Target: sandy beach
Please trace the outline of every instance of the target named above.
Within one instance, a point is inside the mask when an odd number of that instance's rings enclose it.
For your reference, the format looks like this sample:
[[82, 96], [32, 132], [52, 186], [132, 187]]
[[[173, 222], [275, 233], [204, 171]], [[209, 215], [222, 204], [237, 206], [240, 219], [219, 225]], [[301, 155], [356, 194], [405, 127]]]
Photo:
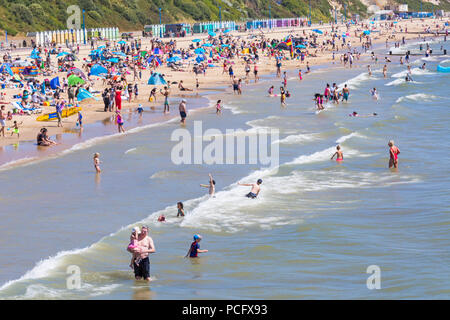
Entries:
[[[217, 63], [215, 68], [208, 68], [205, 75], [196, 76], [192, 70], [193, 64], [184, 67], [182, 71], [173, 71], [164, 64], [158, 68], [157, 72], [164, 74], [167, 81], [176, 82], [183, 81], [185, 87], [195, 91], [191, 92], [178, 90], [177, 85], [171, 85], [171, 114], [178, 114], [178, 101], [187, 95], [206, 95], [213, 89], [232, 86], [228, 73], [224, 74], [221, 63]], [[404, 36], [406, 40], [417, 39], [420, 33], [428, 37], [433, 35], [425, 32], [427, 27], [431, 27], [431, 31], [436, 31], [436, 25], [443, 22], [432, 19], [416, 19], [397, 22], [394, 28], [385, 27], [385, 22], [378, 22], [377, 33], [371, 33], [371, 40], [373, 44], [387, 43], [387, 48], [393, 46], [394, 42], [400, 42]], [[14, 116], [12, 120], [6, 121], [7, 127], [11, 126], [14, 120], [24, 123], [20, 125], [20, 138], [10, 136], [10, 131], [5, 130], [6, 136], [0, 138], [0, 146], [15, 144], [21, 141], [34, 141], [40, 128], [46, 127], [50, 136], [76, 129], [77, 115], [62, 119], [63, 128], [57, 126], [57, 121], [36, 121], [37, 115]], [[281, 40], [289, 35], [296, 37], [317, 36], [317, 43], [331, 39], [331, 25], [326, 25], [308, 27], [255, 31], [244, 33], [235, 32], [230, 35], [234, 39], [242, 39], [252, 42], [252, 37], [263, 35], [265, 38]], [[299, 60], [283, 60], [282, 70], [303, 69], [304, 81], [309, 79], [305, 76], [306, 62], [312, 67], [331, 62], [340, 63], [339, 58], [342, 53], [346, 51], [346, 47], [340, 47], [339, 42], [334, 61], [331, 45], [320, 46], [316, 49], [309, 48], [308, 53], [303, 63]], [[139, 104], [146, 108], [162, 112], [163, 108], [162, 104], [164, 97], [158, 93], [156, 102], [147, 102], [151, 89], [155, 87], [146, 83], [150, 75], [150, 69], [142, 71], [142, 79], [137, 82], [139, 89], [139, 98], [131, 101], [123, 101], [123, 110], [136, 109]], [[112, 113], [103, 111], [103, 102], [100, 94], [97, 94], [98, 101], [88, 99], [81, 102], [84, 124], [101, 121], [111, 117]], [[358, 25], [353, 25], [347, 30], [346, 26], [337, 24], [338, 33], [348, 32], [347, 43], [351, 42], [353, 48], [361, 49], [360, 35], [364, 28]], [[265, 54], [259, 56], [258, 68], [260, 74], [267, 74], [275, 72], [275, 59]], [[255, 82], [251, 72], [250, 79], [245, 79], [245, 63], [242, 58], [235, 57], [232, 62], [236, 77], [243, 79], [244, 83]], [[182, 38], [176, 38], [178, 49], [188, 49], [194, 38], [207, 39], [207, 35], [195, 35]], [[75, 66], [81, 69], [84, 61], [91, 51], [90, 46], [80, 46], [80, 51]], [[100, 92], [104, 89], [103, 82], [100, 78], [93, 76], [91, 89]], [[6, 95], [3, 101], [13, 101], [13, 96], [22, 92], [17, 88], [2, 90]], [[38, 75], [38, 80], [51, 79], [57, 75], [61, 80], [67, 76], [65, 72], [47, 76]], [[32, 50], [11, 53], [13, 57], [27, 58]], [[143, 50], [150, 50], [150, 38], [142, 38], [142, 44]], [[54, 106], [44, 107], [42, 113], [55, 112]], [[318, 28], [323, 31], [323, 34], [317, 34], [311, 31]], [[127, 74], [127, 81], [133, 83], [133, 75]], [[199, 90], [195, 90], [197, 77], [199, 82]], [[97, 41], [96, 46], [104, 45], [104, 41]], [[56, 64], [56, 59], [53, 55], [51, 64]], [[6, 111], [10, 110], [12, 105], [6, 104]], [[63, 93], [61, 97], [67, 100], [67, 93]], [[382, 63], [384, 57], [378, 57]], [[158, 86], [159, 91], [163, 86]]]

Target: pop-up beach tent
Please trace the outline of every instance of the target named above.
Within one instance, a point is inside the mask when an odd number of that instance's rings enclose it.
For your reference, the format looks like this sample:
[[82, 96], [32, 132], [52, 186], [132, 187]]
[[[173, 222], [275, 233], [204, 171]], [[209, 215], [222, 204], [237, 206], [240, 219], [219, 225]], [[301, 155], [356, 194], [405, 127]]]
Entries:
[[57, 89], [55, 88], [60, 87], [59, 77], [57, 77], [53, 78], [50, 82], [50, 85], [51, 89]]
[[91, 67], [90, 74], [96, 76], [98, 76], [102, 74], [107, 74], [108, 72], [108, 70], [104, 67], [98, 64], [95, 64], [95, 65]]
[[84, 100], [85, 99], [94, 98], [92, 99], [98, 100], [98, 98], [94, 97], [90, 92], [82, 88], [81, 87], [77, 96], [77, 100], [80, 101]]
[[162, 85], [167, 84], [166, 80], [164, 78], [161, 74], [157, 73], [153, 73], [151, 77], [149, 78], [148, 83], [150, 85]]

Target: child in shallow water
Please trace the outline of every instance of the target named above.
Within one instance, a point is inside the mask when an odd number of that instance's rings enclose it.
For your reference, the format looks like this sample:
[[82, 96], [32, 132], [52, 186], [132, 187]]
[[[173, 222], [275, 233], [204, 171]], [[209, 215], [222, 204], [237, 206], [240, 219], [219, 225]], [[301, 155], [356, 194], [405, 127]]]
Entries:
[[181, 216], [185, 216], [183, 205], [183, 203], [182, 202], [178, 202], [177, 205], [178, 210], [177, 217]]
[[[139, 228], [138, 227], [134, 227], [132, 230], [132, 232], [130, 238], [130, 242], [128, 246], [128, 249], [133, 250], [137, 248], [138, 248], [138, 236], [140, 232]], [[132, 256], [130, 263], [130, 267], [133, 269], [134, 269], [133, 265], [136, 264], [138, 267], [141, 260], [140, 255], [139, 253], [133, 253]]]

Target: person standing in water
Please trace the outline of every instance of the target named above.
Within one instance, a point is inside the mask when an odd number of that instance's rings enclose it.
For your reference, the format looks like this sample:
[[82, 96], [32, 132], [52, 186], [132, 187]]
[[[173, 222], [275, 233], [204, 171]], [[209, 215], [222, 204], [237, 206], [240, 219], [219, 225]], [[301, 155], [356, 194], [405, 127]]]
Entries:
[[95, 153], [93, 158], [94, 164], [94, 168], [96, 169], [96, 173], [100, 173], [101, 171], [100, 166], [99, 168], [100, 161], [99, 157], [100, 155], [99, 153]]
[[372, 74], [371, 68], [369, 64], [367, 67], [369, 76], [373, 75]]
[[242, 184], [239, 182], [238, 181], [238, 185], [243, 186], [248, 186], [252, 187], [251, 191], [245, 196], [252, 199], [255, 199], [258, 195], [260, 191], [260, 186], [262, 183], [262, 179], [258, 179], [256, 184]]
[[128, 248], [127, 250], [132, 253], [136, 253], [139, 254], [140, 261], [138, 266], [134, 263], [134, 269], [135, 279], [138, 280], [145, 279], [146, 281], [150, 281], [150, 267], [149, 254], [156, 252], [156, 250], [152, 238], [148, 236], [148, 227], [144, 225], [141, 229], [141, 233], [138, 235], [137, 242], [137, 248], [133, 249]]
[[344, 99], [347, 103], [349, 95], [349, 90], [347, 86], [347, 84], [345, 84], [343, 90], [342, 89], [343, 93], [342, 101], [344, 101]]
[[121, 133], [121, 132], [124, 133], [125, 131], [125, 129], [123, 127], [124, 122], [120, 112], [118, 109], [116, 112], [116, 122], [118, 126], [118, 132]]
[[185, 216], [184, 207], [182, 202], [178, 202], [177, 205], [178, 212], [177, 213], [177, 217], [181, 216], [183, 217]]
[[187, 115], [186, 112], [186, 99], [182, 99], [182, 100], [179, 106], [179, 110], [181, 119], [181, 124], [185, 124], [185, 120]]
[[336, 161], [343, 161], [343, 152], [339, 150], [341, 149], [339, 145], [336, 147], [336, 151], [331, 158], [332, 161], [335, 156], [336, 156]]
[[398, 147], [394, 145], [394, 141], [392, 140], [390, 140], [388, 144], [389, 148], [390, 147], [389, 151], [390, 153], [389, 168], [391, 168], [393, 167], [397, 169], [398, 167], [398, 154], [400, 154], [400, 151]]
[[198, 257], [198, 253], [205, 253], [209, 251], [205, 249], [201, 250], [200, 247], [199, 243], [202, 239], [202, 237], [201, 236], [196, 234], [193, 237], [194, 242], [191, 244], [190, 248], [187, 253], [185, 257], [195, 258]]
[[163, 93], [161, 89], [160, 92], [165, 98], [164, 103], [164, 109], [163, 113], [168, 113], [170, 112], [169, 99], [168, 101], [170, 92], [167, 86], [165, 86], [164, 89], [165, 90]]
[[221, 100], [218, 100], [216, 104], [216, 114], [221, 114]]
[[387, 78], [387, 65], [384, 65], [383, 70], [383, 74], [384, 78]]
[[202, 187], [209, 188], [209, 193], [210, 197], [214, 197], [215, 191], [215, 179], [214, 181], [211, 174], [209, 174], [209, 180], [210, 178], [209, 185], [201, 184], [199, 185]]

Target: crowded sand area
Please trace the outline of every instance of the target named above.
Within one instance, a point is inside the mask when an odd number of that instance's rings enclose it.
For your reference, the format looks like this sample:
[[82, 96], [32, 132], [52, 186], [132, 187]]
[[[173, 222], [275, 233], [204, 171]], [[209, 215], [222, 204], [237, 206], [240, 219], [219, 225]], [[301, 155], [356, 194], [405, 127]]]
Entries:
[[[390, 21], [377, 22], [373, 24], [360, 23], [355, 25], [337, 25], [333, 27], [337, 35], [348, 34], [345, 47], [337, 38], [335, 50], [327, 41], [332, 39], [332, 25], [270, 30], [256, 30], [246, 33], [231, 32], [223, 37], [224, 42], [236, 43], [236, 47], [241, 48], [241, 42], [245, 41], [244, 47], [260, 44], [262, 40], [283, 39], [290, 35], [294, 38], [303, 37], [311, 41], [315, 36], [317, 44], [316, 48], [307, 47], [304, 61], [297, 59], [291, 59], [289, 51], [283, 51], [282, 70], [302, 69], [306, 71], [307, 62], [310, 68], [325, 63], [340, 63], [339, 56], [350, 50], [347, 43], [351, 42], [351, 50], [356, 49], [359, 53], [364, 54], [361, 45], [368, 40], [372, 44], [386, 43], [386, 48], [390, 48], [395, 43], [418, 38], [421, 33], [429, 39], [436, 32], [442, 33], [445, 21], [433, 19], [416, 19], [414, 20], [400, 20], [394, 24]], [[222, 60], [214, 61], [215, 67], [207, 67], [206, 72], [196, 75], [193, 71], [193, 62], [181, 66], [179, 72], [169, 68], [165, 62], [167, 55], [160, 55], [162, 64], [153, 70], [163, 75], [167, 82], [177, 82], [170, 87], [171, 112], [163, 114], [164, 118], [178, 116], [178, 104], [182, 97], [189, 95], [204, 95], [216, 88], [232, 87], [232, 79], [224, 69]], [[62, 119], [62, 127], [57, 127], [57, 121], [35, 121], [39, 114], [30, 115], [13, 115], [11, 120], [6, 120], [5, 137], [0, 136], [0, 147], [22, 141], [35, 141], [40, 129], [46, 126], [49, 136], [72, 130], [77, 127], [77, 114]], [[134, 110], [141, 104], [144, 109], [150, 108], [163, 113], [164, 96], [158, 91], [164, 87], [147, 84], [152, 69], [148, 67], [142, 71], [141, 78], [135, 81], [131, 65], [130, 66], [126, 81], [132, 85], [137, 84], [139, 89], [139, 96], [130, 101], [122, 101], [123, 112], [130, 109]], [[90, 76], [90, 92], [100, 92], [95, 95], [98, 100], [86, 99], [79, 103], [82, 108], [83, 124], [97, 122], [115, 115], [114, 110], [105, 112], [101, 94], [107, 86], [106, 81], [96, 76]], [[258, 58], [255, 62], [258, 69], [258, 75], [276, 72], [276, 60], [266, 49], [263, 53], [258, 47]], [[255, 81], [253, 74], [254, 67], [253, 60], [250, 64], [252, 70], [246, 80], [245, 62], [242, 55], [230, 59], [236, 78], [242, 79], [244, 85]], [[201, 44], [208, 40], [208, 36], [203, 34], [183, 38], [163, 39], [164, 43], [176, 39], [176, 49], [189, 49], [194, 38], [201, 39]], [[5, 113], [13, 109], [9, 102], [14, 101], [13, 96], [20, 94], [24, 88], [7, 88], [1, 90], [4, 94], [1, 101], [5, 108]], [[88, 74], [88, 70], [83, 67], [92, 48], [89, 44], [79, 48], [78, 60], [73, 65]], [[58, 76], [60, 81], [67, 77], [67, 72], [57, 72], [57, 57], [51, 55], [52, 75], [38, 75], [37, 79], [41, 82], [45, 79], [51, 79]], [[30, 59], [31, 50], [10, 52], [12, 58]], [[151, 47], [151, 38], [139, 38], [142, 42], [141, 50], [149, 51]], [[20, 124], [20, 137], [11, 134], [14, 120]], [[149, 102], [149, 93], [155, 87], [157, 88], [156, 101]], [[44, 113], [55, 112], [55, 106], [42, 106]], [[182, 91], [177, 87], [181, 80], [186, 88], [194, 91]], [[365, 37], [360, 34], [369, 28], [375, 31]], [[95, 48], [105, 44], [105, 41], [95, 41]], [[68, 100], [67, 91], [60, 94], [61, 99]], [[324, 34], [315, 33], [312, 29], [320, 29]], [[233, 94], [225, 91], [221, 100], [226, 100], [226, 94]], [[63, 45], [60, 51], [69, 51]], [[384, 57], [380, 57], [380, 63], [384, 62]], [[365, 54], [371, 54], [370, 48]], [[307, 75], [302, 79], [307, 80]], [[116, 43], [110, 43], [114, 47]]]

